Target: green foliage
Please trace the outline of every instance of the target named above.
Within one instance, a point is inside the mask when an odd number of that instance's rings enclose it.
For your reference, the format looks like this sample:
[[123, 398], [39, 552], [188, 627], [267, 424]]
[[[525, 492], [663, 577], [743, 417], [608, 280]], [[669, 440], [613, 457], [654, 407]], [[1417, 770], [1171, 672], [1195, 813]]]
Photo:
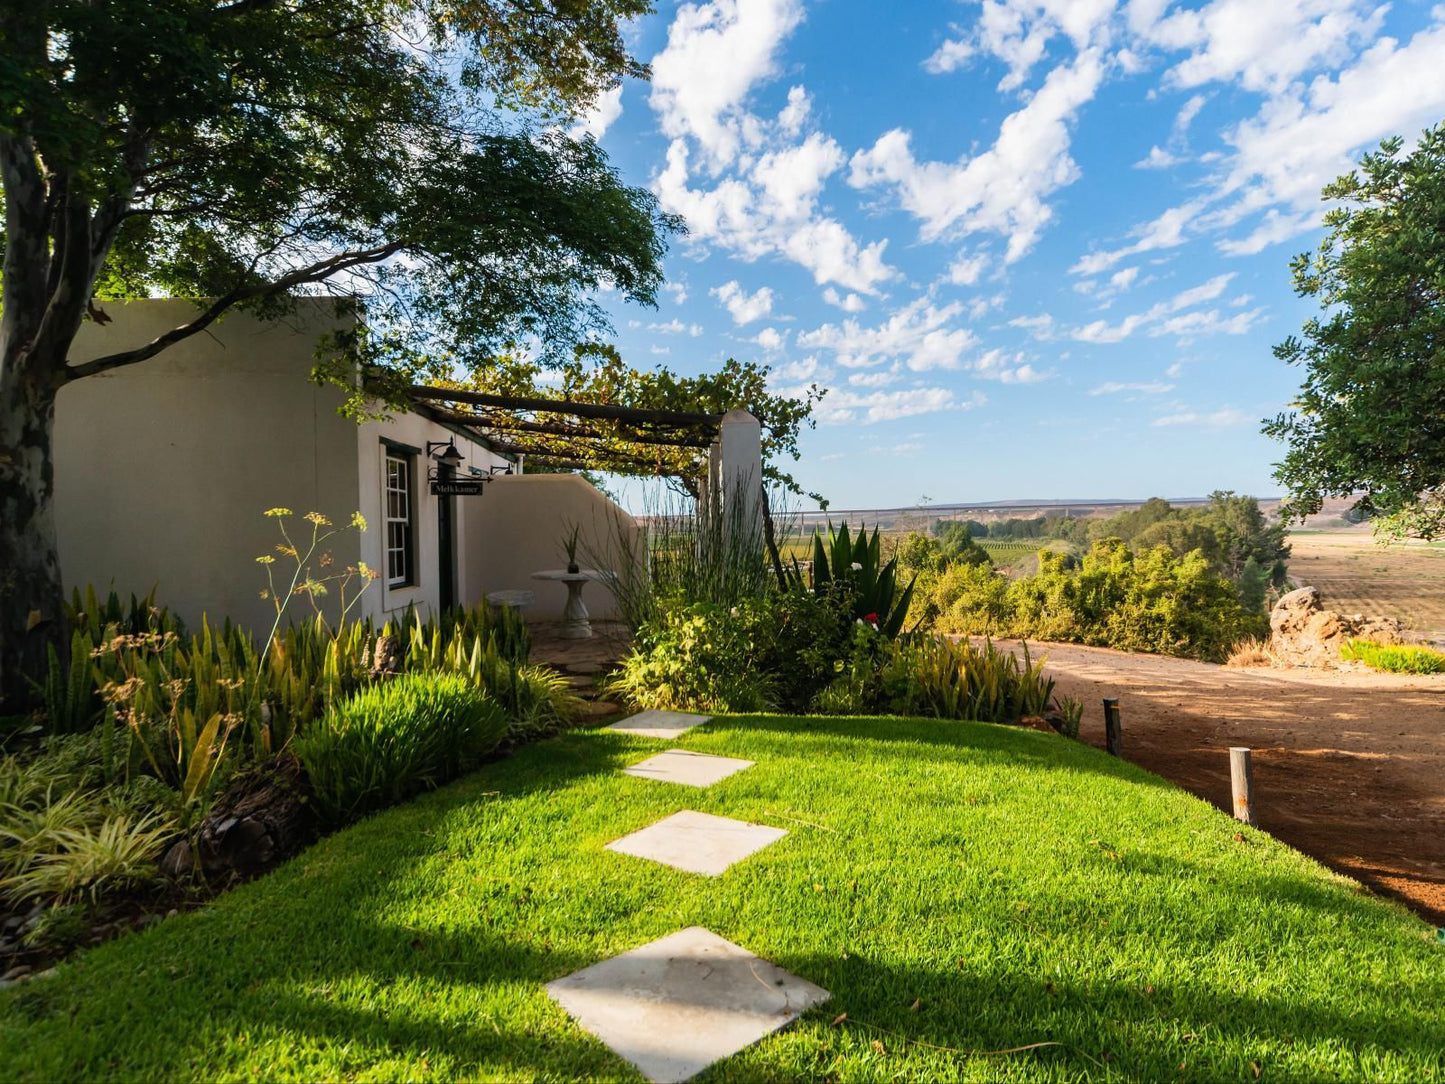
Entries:
[[1084, 706], [1082, 702], [1070, 696], [1064, 696], [1057, 701], [1057, 721], [1054, 725], [1063, 736], [1077, 740], [1083, 716]]
[[880, 535], [876, 527], [870, 539], [865, 526], [853, 537], [845, 523], [835, 531], [830, 525], [826, 546], [820, 533], [814, 532], [812, 566], [806, 575], [795, 556], [787, 580], [790, 591], [820, 594], [839, 592], [851, 602], [852, 616], [857, 620], [873, 625], [890, 638], [898, 636], [907, 617], [914, 586], [913, 580], [902, 590], [898, 590], [898, 558], [882, 562]]
[[1264, 432], [1286, 444], [1286, 453], [1274, 476], [1288, 491], [1287, 513], [1296, 517], [1319, 511], [1326, 497], [1360, 495], [1358, 506], [1363, 512], [1395, 515], [1394, 531], [1435, 538], [1445, 532], [1445, 517], [1435, 491], [1445, 485], [1445, 418], [1438, 406], [1445, 398], [1445, 368], [1440, 364], [1439, 345], [1445, 335], [1445, 230], [1445, 126], [1428, 129], [1408, 154], [1400, 137], [1387, 139], [1354, 170], [1325, 187], [1321, 196], [1333, 204], [1323, 217], [1327, 233], [1314, 254], [1298, 254], [1290, 265], [1297, 295], [1318, 300], [1324, 312], [1306, 321], [1300, 333], [1274, 347], [1277, 359], [1304, 368], [1304, 383], [1290, 409], [1265, 423]]
[[1137, 555], [1116, 538], [1097, 543], [1077, 565], [1068, 556], [1041, 550], [1039, 574], [1007, 581], [979, 568], [955, 568], [939, 585], [936, 596], [939, 615], [934, 626], [943, 631], [1072, 642], [1222, 661], [1235, 641], [1262, 633], [1266, 620], [1262, 612], [1246, 612], [1234, 585], [1209, 567], [1207, 560], [1197, 551], [1180, 558], [1161, 546]]
[[750, 633], [759, 626], [751, 611], [762, 605], [745, 601], [729, 610], [708, 603], [678, 604], [663, 607], [655, 619], [635, 632], [633, 650], [622, 660], [609, 686], [614, 692], [642, 708], [744, 713], [766, 710], [775, 704], [776, 692], [772, 676], [761, 663]]
[[475, 767], [497, 747], [508, 731], [508, 719], [503, 707], [461, 674], [412, 673], [368, 688], [334, 705], [294, 742], [294, 750], [305, 768], [318, 812], [331, 823], [340, 824], [440, 784]]
[[910, 576], [913, 582], [910, 616], [916, 625], [928, 625], [937, 615], [934, 597], [940, 580], [955, 566], [986, 566], [992, 569], [992, 560], [985, 548], [975, 541], [963, 524], [955, 522], [945, 525], [945, 530], [935, 530], [933, 537], [915, 531], [908, 534], [899, 542], [896, 551], [899, 574]]
[[55, 749], [27, 765], [12, 757], [0, 763], [0, 895], [14, 908], [33, 900], [56, 906], [85, 899], [93, 902], [106, 891], [150, 884], [160, 879], [155, 861], [164, 842], [175, 834], [174, 820], [164, 808], [139, 813], [126, 804], [126, 794], [85, 787], [85, 768], [66, 755], [77, 750], [72, 738], [68, 750]]
[[1362, 662], [1374, 669], [1396, 673], [1419, 674], [1433, 674], [1445, 672], [1445, 654], [1426, 648], [1407, 645], [1388, 645], [1361, 639], [1353, 639], [1341, 647], [1340, 655], [1342, 659]]

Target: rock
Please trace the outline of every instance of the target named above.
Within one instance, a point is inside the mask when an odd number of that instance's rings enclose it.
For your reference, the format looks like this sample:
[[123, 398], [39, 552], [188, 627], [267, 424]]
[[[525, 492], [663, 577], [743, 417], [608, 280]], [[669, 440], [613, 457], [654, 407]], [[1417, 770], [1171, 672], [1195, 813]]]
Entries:
[[1350, 639], [1363, 638], [1391, 644], [1403, 642], [1401, 622], [1391, 619], [1367, 619], [1359, 615], [1345, 615], [1322, 607], [1318, 590], [1313, 587], [1304, 587], [1281, 596], [1272, 609], [1270, 616], [1271, 638], [1270, 647], [1277, 659], [1287, 665], [1326, 666], [1338, 661], [1341, 647]]
[[212, 815], [201, 828], [195, 859], [205, 871], [258, 872], [294, 852], [315, 838], [316, 828], [308, 800], [309, 790], [298, 760], [285, 754], [234, 779], [214, 804]]
[[194, 864], [192, 851], [189, 842], [181, 839], [170, 847], [161, 861], [161, 871], [171, 877], [180, 877], [190, 873]]

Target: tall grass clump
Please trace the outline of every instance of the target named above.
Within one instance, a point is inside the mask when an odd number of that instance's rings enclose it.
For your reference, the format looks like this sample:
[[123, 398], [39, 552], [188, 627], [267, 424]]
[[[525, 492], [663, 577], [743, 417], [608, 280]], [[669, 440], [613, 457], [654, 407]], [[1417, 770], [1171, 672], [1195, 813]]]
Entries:
[[1421, 647], [1408, 645], [1388, 645], [1361, 639], [1353, 639], [1341, 647], [1340, 656], [1345, 660], [1362, 662], [1373, 669], [1395, 673], [1414, 674], [1435, 674], [1445, 672], [1445, 653]]
[[330, 823], [339, 824], [441, 784], [475, 767], [498, 746], [509, 730], [504, 708], [461, 674], [412, 673], [366, 689], [333, 706], [294, 742], [294, 749], [307, 773], [317, 811]]

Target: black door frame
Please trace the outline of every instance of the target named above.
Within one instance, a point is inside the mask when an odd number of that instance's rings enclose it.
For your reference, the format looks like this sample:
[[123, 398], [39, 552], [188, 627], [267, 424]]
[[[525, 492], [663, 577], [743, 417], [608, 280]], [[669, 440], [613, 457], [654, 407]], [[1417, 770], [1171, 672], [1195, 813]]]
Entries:
[[[455, 497], [443, 494], [438, 494], [438, 526], [439, 610], [444, 612], [457, 605], [457, 595], [456, 584]], [[441, 482], [455, 480], [455, 468], [449, 465], [438, 465], [437, 478]]]

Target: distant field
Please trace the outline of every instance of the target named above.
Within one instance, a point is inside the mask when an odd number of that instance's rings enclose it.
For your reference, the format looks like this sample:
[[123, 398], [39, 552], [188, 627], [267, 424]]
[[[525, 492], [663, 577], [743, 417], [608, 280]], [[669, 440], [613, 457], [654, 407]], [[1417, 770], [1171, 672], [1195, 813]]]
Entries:
[[1368, 616], [1398, 618], [1410, 629], [1434, 641], [1445, 641], [1445, 550], [1432, 546], [1412, 545], [1378, 546], [1367, 531], [1309, 532], [1291, 534], [1292, 555], [1288, 563], [1289, 577], [1297, 584], [1318, 587], [1326, 607], [1346, 613], [1362, 613]]

